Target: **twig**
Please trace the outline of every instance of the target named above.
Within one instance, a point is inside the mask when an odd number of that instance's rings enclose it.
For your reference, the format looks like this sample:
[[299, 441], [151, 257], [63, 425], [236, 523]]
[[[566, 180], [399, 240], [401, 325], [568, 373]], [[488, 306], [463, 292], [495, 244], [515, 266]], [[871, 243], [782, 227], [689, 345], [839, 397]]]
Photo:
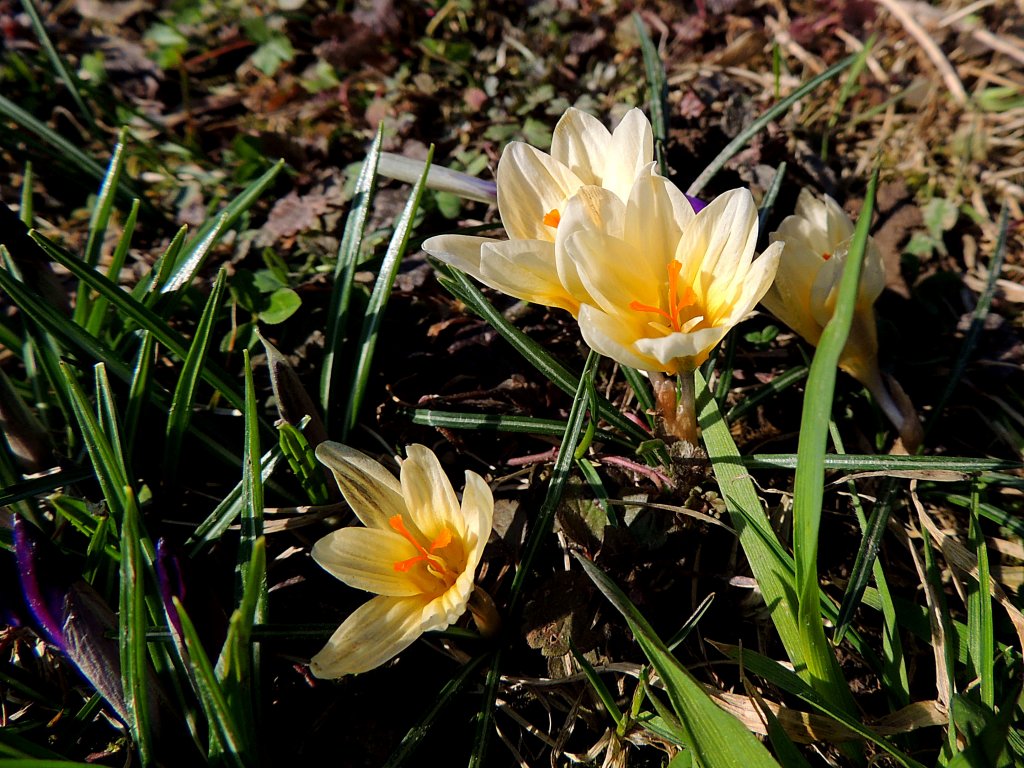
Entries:
[[913, 37], [943, 78], [947, 88], [954, 99], [960, 106], [966, 106], [969, 101], [969, 97], [955, 70], [939, 47], [924, 28], [914, 19], [910, 12], [900, 0], [875, 0], [876, 3], [882, 6], [900, 22], [909, 34]]

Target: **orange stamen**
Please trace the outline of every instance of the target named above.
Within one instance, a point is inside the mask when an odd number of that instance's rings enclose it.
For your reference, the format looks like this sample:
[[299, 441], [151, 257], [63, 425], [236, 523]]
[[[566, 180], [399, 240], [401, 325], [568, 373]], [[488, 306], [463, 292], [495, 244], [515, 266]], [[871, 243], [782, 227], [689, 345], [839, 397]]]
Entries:
[[828, 260], [831, 258], [832, 254], [828, 252], [826, 252], [822, 254], [823, 261], [824, 260]]
[[560, 213], [557, 209], [553, 209], [545, 214], [541, 220], [544, 225], [557, 228], [560, 222]]
[[436, 561], [442, 571], [451, 572], [442, 561], [432, 553], [447, 546], [452, 541], [452, 532], [447, 528], [443, 528], [431, 544], [429, 550], [422, 545], [406, 528], [400, 514], [396, 514], [389, 518], [389, 526], [412, 544], [421, 554], [405, 560], [394, 562], [394, 570], [404, 573], [411, 569], [416, 563], [428, 560]]
[[696, 296], [690, 286], [684, 286], [680, 297], [679, 292], [679, 276], [682, 264], [673, 259], [667, 266], [668, 274], [668, 310], [634, 301], [629, 304], [629, 308], [634, 311], [653, 313], [665, 319], [675, 332], [680, 332], [682, 326], [681, 317], [683, 310], [696, 301]]

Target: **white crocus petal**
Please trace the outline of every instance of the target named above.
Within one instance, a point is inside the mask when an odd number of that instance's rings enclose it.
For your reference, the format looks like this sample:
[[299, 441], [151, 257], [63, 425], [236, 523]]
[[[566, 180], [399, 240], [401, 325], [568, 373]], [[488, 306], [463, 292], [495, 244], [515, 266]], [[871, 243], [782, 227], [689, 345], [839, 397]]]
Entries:
[[[691, 205], [684, 194], [666, 178], [649, 173], [638, 176], [629, 194], [625, 217], [623, 239], [636, 244], [641, 256], [662, 253], [679, 241], [682, 232], [695, 216]], [[656, 269], [661, 275], [665, 265], [658, 263]], [[654, 171], [652, 165], [648, 171]]]
[[367, 527], [388, 529], [388, 519], [396, 514], [401, 514], [405, 507], [400, 484], [395, 477], [380, 464], [362, 453], [339, 443], [327, 441], [317, 446], [315, 453], [317, 459], [331, 470], [343, 495], [356, 515]]
[[519, 142], [511, 142], [503, 152], [497, 169], [497, 200], [502, 223], [510, 239], [541, 240], [554, 241], [556, 227], [544, 223], [545, 216], [564, 207], [565, 202], [582, 186], [582, 182], [567, 166], [529, 145]]
[[481, 248], [494, 240], [477, 236], [457, 235], [441, 235], [429, 238], [422, 243], [422, 249], [439, 260], [456, 268], [472, 276], [477, 279], [481, 279]]
[[598, 119], [587, 113], [574, 108], [569, 108], [555, 126], [552, 137], [551, 148], [551, 157], [563, 164], [575, 174], [582, 184], [591, 185], [600, 185], [612, 135]]
[[555, 257], [558, 276], [568, 293], [581, 303], [593, 303], [594, 299], [589, 293], [581, 273], [592, 268], [603, 269], [607, 261], [599, 254], [596, 260], [574, 254], [569, 242], [578, 232], [585, 231], [599, 232], [610, 237], [622, 237], [626, 207], [622, 200], [607, 190], [592, 185], [581, 188], [565, 207], [555, 243]]
[[577, 231], [566, 243], [564, 249], [567, 257], [575, 262], [583, 288], [593, 298], [589, 303], [610, 314], [620, 313], [632, 301], [639, 301], [645, 304], [659, 305], [665, 278], [665, 265], [645, 258], [647, 255], [659, 253], [638, 248], [632, 243], [596, 230], [585, 229]]
[[772, 244], [755, 259], [746, 274], [746, 278], [742, 284], [740, 293], [728, 318], [732, 323], [737, 323], [753, 310], [756, 305], [766, 294], [776, 277], [778, 269], [783, 257], [784, 249], [784, 243], [778, 242]]
[[681, 276], [690, 275], [694, 291], [710, 317], [717, 318], [723, 315], [735, 300], [737, 291], [745, 279], [753, 257], [757, 238], [757, 212], [750, 192], [745, 189], [736, 189], [722, 194], [696, 215], [683, 231], [676, 257], [683, 264]]
[[462, 516], [466, 523], [466, 541], [469, 546], [467, 554], [467, 570], [474, 570], [482, 557], [485, 546], [490, 535], [494, 508], [493, 496], [490, 489], [482, 478], [476, 472], [469, 471], [465, 472], [465, 483], [461, 510]]
[[394, 564], [415, 557], [420, 553], [411, 543], [393, 531], [359, 527], [350, 527], [335, 531], [318, 540], [312, 548], [311, 555], [315, 562], [337, 578], [352, 587], [382, 595], [403, 597], [421, 593], [407, 575], [396, 570]]
[[667, 336], [637, 339], [636, 346], [640, 353], [652, 358], [658, 362], [658, 369], [671, 373], [678, 373], [684, 370], [694, 370], [707, 359], [709, 351], [722, 340], [731, 326], [722, 326], [698, 330], [687, 333], [673, 333]]
[[512, 240], [508, 241], [490, 241], [481, 248], [479, 274], [475, 276], [486, 285], [516, 298], [544, 305], [565, 309], [575, 316], [578, 311], [579, 301], [566, 290], [559, 277], [555, 261], [555, 245], [549, 242]]
[[613, 132], [600, 184], [614, 193], [624, 201], [628, 199], [634, 181], [653, 160], [653, 130], [645, 115], [637, 108], [629, 111]]
[[655, 357], [641, 353], [635, 344], [641, 333], [621, 316], [610, 314], [590, 305], [582, 305], [580, 309], [579, 322], [580, 330], [584, 340], [593, 350], [623, 365], [645, 371], [662, 370]]
[[460, 506], [454, 491], [435, 454], [422, 445], [410, 445], [407, 450], [407, 456], [401, 467], [400, 480], [409, 515], [413, 523], [429, 540], [433, 540], [446, 528], [461, 539], [465, 534], [465, 524], [461, 517]]
[[369, 671], [379, 666], [409, 647], [424, 632], [422, 617], [425, 601], [420, 597], [382, 597], [372, 599], [352, 613], [333, 634], [323, 649], [311, 659], [310, 668], [315, 677], [330, 679]]

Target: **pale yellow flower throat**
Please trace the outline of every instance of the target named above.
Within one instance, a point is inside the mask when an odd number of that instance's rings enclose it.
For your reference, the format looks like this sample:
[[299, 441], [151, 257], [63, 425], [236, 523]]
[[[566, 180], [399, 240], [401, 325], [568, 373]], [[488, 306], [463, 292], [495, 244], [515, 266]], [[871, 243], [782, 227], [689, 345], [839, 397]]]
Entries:
[[653, 313], [665, 319], [674, 332], [691, 332], [704, 322], [705, 318], [697, 302], [697, 297], [690, 286], [682, 286], [680, 292], [679, 276], [682, 265], [679, 261], [673, 260], [667, 265], [668, 277], [668, 309], [664, 310], [659, 307], [645, 304], [634, 300], [628, 305], [631, 310], [644, 313]]
[[458, 575], [437, 551], [446, 548], [452, 541], [452, 533], [447, 527], [443, 528], [427, 548], [406, 528], [400, 514], [396, 514], [389, 518], [389, 526], [412, 544], [421, 554], [404, 560], [396, 561], [393, 566], [395, 571], [406, 573], [418, 563], [424, 563], [427, 573], [444, 583], [446, 588], [454, 584], [457, 579]]

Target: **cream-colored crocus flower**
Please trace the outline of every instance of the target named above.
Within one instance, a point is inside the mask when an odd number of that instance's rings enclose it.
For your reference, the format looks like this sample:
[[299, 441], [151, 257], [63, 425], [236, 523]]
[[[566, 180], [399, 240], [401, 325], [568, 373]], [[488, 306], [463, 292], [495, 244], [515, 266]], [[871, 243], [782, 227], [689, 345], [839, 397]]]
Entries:
[[[769, 239], [773, 242], [785, 242], [785, 249], [774, 283], [761, 301], [767, 309], [815, 347], [834, 312], [840, 281], [854, 231], [854, 223], [836, 201], [826, 194], [818, 197], [805, 187], [799, 194], [794, 215], [786, 217]], [[887, 383], [878, 366], [878, 344], [874, 304], [886, 285], [884, 263], [876, 243], [869, 237], [863, 260], [860, 285], [849, 335], [838, 365], [867, 387], [883, 411], [901, 433], [905, 447], [911, 450], [921, 441], [921, 427], [912, 405], [891, 377]]]
[[334, 678], [368, 671], [386, 662], [413, 643], [423, 632], [445, 629], [465, 613], [474, 589], [474, 576], [492, 527], [493, 499], [489, 488], [480, 476], [468, 470], [461, 505], [435, 454], [421, 444], [408, 446], [406, 460], [401, 464], [400, 481], [376, 461], [340, 443], [324, 442], [315, 449], [317, 458], [331, 469], [346, 500], [365, 527], [354, 526], [332, 532], [314, 544], [311, 555], [316, 562], [347, 585], [377, 594], [344, 621], [322, 650], [310, 662], [311, 671], [319, 678]]
[[748, 189], [727, 191], [696, 214], [685, 197], [667, 178], [650, 175], [637, 178], [625, 203], [600, 187], [583, 187], [568, 205], [559, 231], [560, 255], [572, 263], [592, 301], [582, 304], [578, 317], [583, 337], [593, 349], [621, 363], [644, 371], [671, 374], [690, 373], [706, 359], [714, 346], [753, 309], [773, 280], [783, 244], [772, 245], [756, 260], [757, 211]]
[[497, 201], [499, 214], [509, 239], [504, 241], [466, 235], [446, 235], [429, 238], [422, 246], [427, 253], [469, 274], [489, 286], [520, 299], [565, 309], [577, 316], [581, 297], [588, 298], [578, 275], [555, 260], [555, 242], [567, 204], [574, 194], [585, 185], [597, 185], [624, 202], [637, 176], [653, 173], [653, 133], [649, 121], [639, 109], [631, 109], [611, 133], [595, 117], [570, 107], [555, 126], [549, 155], [521, 142], [511, 142], [502, 152], [497, 171]]
[[[770, 242], [785, 242], [785, 249], [775, 281], [762, 300], [765, 307], [812, 345], [817, 345], [825, 326], [833, 315], [840, 280], [854, 230], [854, 224], [836, 201], [826, 194], [819, 198], [806, 188], [799, 193], [795, 214], [785, 218], [777, 230], [770, 234]], [[878, 343], [873, 305], [885, 286], [884, 262], [876, 244], [869, 238], [863, 261], [861, 278], [851, 331], [838, 365], [866, 385], [879, 377], [877, 361]]]

